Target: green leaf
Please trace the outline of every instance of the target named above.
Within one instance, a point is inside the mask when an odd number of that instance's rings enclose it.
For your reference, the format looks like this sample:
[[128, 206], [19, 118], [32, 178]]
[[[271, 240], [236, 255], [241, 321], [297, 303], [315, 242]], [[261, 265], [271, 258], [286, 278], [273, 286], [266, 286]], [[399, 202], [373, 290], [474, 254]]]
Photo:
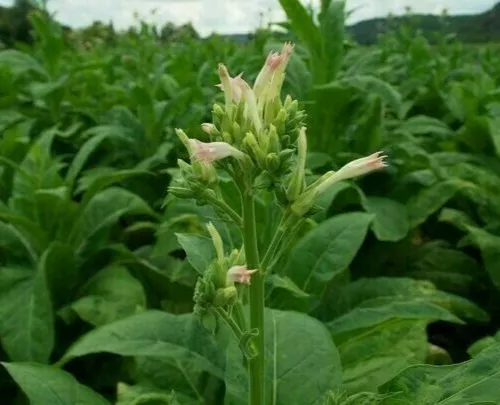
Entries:
[[2, 251], [6, 251], [15, 258], [28, 259], [34, 264], [36, 263], [37, 259], [36, 253], [28, 241], [13, 225], [0, 222], [0, 248]]
[[123, 356], [131, 356], [160, 358], [167, 361], [181, 370], [190, 370], [205, 371], [222, 378], [223, 373], [219, 366], [212, 363], [207, 357], [215, 357], [218, 350], [216, 343], [213, 338], [204, 331], [196, 318], [192, 314], [176, 315], [155, 310], [150, 310], [97, 328], [86, 334], [74, 343], [60, 361], [63, 364], [74, 358], [94, 353], [100, 353], [104, 352], [117, 354]]
[[215, 258], [215, 249], [212, 240], [209, 238], [204, 236], [193, 234], [185, 234], [177, 233], [176, 235], [179, 243], [186, 252], [187, 260], [200, 275], [204, 274], [210, 264]]
[[408, 201], [407, 206], [407, 210], [409, 214], [410, 221], [410, 225], [412, 228], [416, 227], [426, 221], [428, 217], [435, 213], [437, 211], [451, 199], [460, 189], [460, 182], [453, 180], [447, 180], [435, 184], [428, 188], [422, 190]]
[[105, 190], [94, 196], [88, 203], [83, 210], [78, 221], [75, 224], [72, 231], [72, 235], [75, 245], [81, 247], [85, 240], [90, 238], [100, 230], [104, 228], [112, 225], [121, 217], [128, 214], [143, 214], [152, 215], [153, 211], [145, 201], [135, 194], [124, 189], [112, 187]]
[[494, 285], [500, 290], [500, 237], [492, 234], [482, 229], [475, 227], [467, 226], [470, 236], [474, 244], [480, 249], [483, 262], [486, 269]]
[[500, 362], [500, 343], [482, 351], [477, 357], [463, 363], [445, 366], [416, 365], [408, 368], [381, 388], [381, 393], [394, 393], [394, 396], [383, 401], [382, 405], [419, 405], [436, 404], [457, 405], [487, 403], [496, 404], [500, 395], [500, 370], [498, 366]]
[[15, 381], [26, 395], [29, 400], [30, 405], [111, 405], [104, 398], [86, 386], [81, 384], [70, 374], [65, 371], [49, 366], [39, 364], [27, 363], [7, 363], [3, 362], [2, 365]]
[[[322, 400], [329, 391], [340, 388], [342, 377], [340, 358], [328, 332], [320, 322], [304, 314], [292, 312], [267, 309], [265, 313], [266, 375], [266, 404], [284, 405], [295, 404], [322, 404]], [[226, 385], [226, 405], [246, 405], [248, 396], [247, 372], [241, 361], [241, 352], [236, 341], [228, 347], [225, 379]]]
[[83, 287], [82, 298], [71, 304], [71, 308], [85, 321], [95, 326], [101, 326], [134, 314], [143, 310], [146, 306], [146, 299], [145, 292], [140, 282], [130, 274], [126, 268], [119, 266], [114, 267], [108, 267], [100, 271]]
[[328, 82], [335, 79], [343, 61], [344, 49], [344, 30], [345, 5], [344, 1], [337, 1], [337, 0], [330, 3], [329, 5], [320, 16], [320, 35], [323, 40], [324, 56], [326, 64], [327, 64], [325, 82]]
[[274, 288], [278, 288], [286, 290], [292, 293], [295, 297], [300, 298], [305, 298], [310, 296], [298, 287], [290, 278], [286, 277], [282, 277], [276, 274], [272, 274], [266, 281], [270, 284], [270, 287]]
[[388, 83], [375, 76], [363, 75], [355, 75], [342, 80], [345, 83], [356, 88], [365, 93], [378, 95], [377, 96], [394, 111], [399, 111], [402, 104], [402, 97], [398, 90]]
[[315, 24], [311, 16], [299, 0], [280, 0], [281, 5], [291, 23], [292, 29], [295, 33], [307, 47], [310, 53], [316, 57], [321, 54], [320, 49], [321, 39], [321, 34], [318, 28]]
[[462, 324], [465, 323], [447, 310], [437, 305], [431, 303], [421, 302], [392, 301], [382, 306], [376, 307], [359, 307], [355, 308], [346, 314], [328, 323], [327, 326], [333, 335], [339, 335], [352, 332], [356, 330], [375, 326], [376, 325], [394, 319], [428, 320], [433, 321], [440, 320]]
[[80, 147], [71, 164], [67, 173], [66, 177], [66, 181], [72, 186], [75, 182], [79, 174], [85, 165], [90, 156], [96, 151], [104, 140], [108, 137], [108, 133], [104, 133], [92, 137], [88, 140]]
[[362, 329], [352, 334], [346, 339], [338, 342], [338, 348], [341, 356], [343, 369], [343, 387], [351, 393], [357, 393], [365, 391], [375, 392], [379, 386], [389, 381], [410, 365], [421, 363], [425, 361], [427, 353], [427, 336], [426, 329], [428, 321], [404, 320], [394, 320], [385, 322], [368, 329]]
[[305, 292], [320, 293], [327, 283], [337, 275], [346, 270], [364, 241], [369, 226], [373, 218], [372, 214], [353, 212], [339, 215], [324, 221], [296, 244], [286, 264], [284, 273], [289, 277]]
[[409, 231], [409, 225], [408, 214], [405, 206], [396, 201], [387, 198], [379, 197], [366, 197], [361, 200], [363, 207], [366, 211], [375, 215], [371, 227], [378, 240], [382, 241], [395, 242], [399, 241], [405, 238]]
[[407, 120], [400, 126], [399, 130], [403, 132], [408, 132], [415, 135], [424, 135], [428, 134], [433, 135], [442, 135], [447, 136], [453, 133], [448, 126], [442, 121], [435, 118], [420, 115], [412, 117]]
[[42, 261], [38, 271], [24, 268], [0, 268], [0, 336], [5, 350], [12, 361], [32, 361], [40, 363], [48, 363], [54, 344], [54, 324], [52, 304], [46, 282], [45, 268]]

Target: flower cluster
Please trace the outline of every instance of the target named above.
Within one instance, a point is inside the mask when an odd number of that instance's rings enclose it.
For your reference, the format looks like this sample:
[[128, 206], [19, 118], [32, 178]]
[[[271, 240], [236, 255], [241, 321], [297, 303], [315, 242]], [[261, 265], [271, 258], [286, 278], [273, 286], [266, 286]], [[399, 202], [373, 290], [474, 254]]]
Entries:
[[[305, 123], [305, 112], [299, 109], [298, 102], [288, 95], [282, 103], [280, 95], [285, 78], [285, 72], [293, 52], [293, 46], [287, 42], [280, 52], [270, 52], [252, 87], [243, 77], [242, 73], [233, 77], [222, 63], [218, 66], [219, 88], [224, 92], [224, 105], [215, 104], [212, 112], [213, 122], [200, 125], [209, 142], [188, 137], [184, 131], [177, 129], [177, 134], [189, 153], [190, 163], [179, 161], [181, 175], [170, 188], [171, 194], [183, 198], [193, 198], [202, 203], [210, 203], [241, 226], [241, 217], [222, 201], [222, 195], [218, 189], [218, 168], [224, 169], [233, 179], [240, 192], [252, 195], [256, 190], [265, 188], [273, 193], [282, 207], [297, 218], [310, 214], [316, 197], [337, 182], [360, 176], [385, 167], [385, 156], [380, 152], [350, 162], [337, 171], [328, 172], [310, 185], [306, 184], [307, 133]], [[250, 284], [251, 277], [257, 270], [247, 268], [239, 258], [239, 254], [233, 253], [228, 259], [224, 255], [221, 240], [213, 226], [209, 225], [208, 229], [217, 251], [217, 258], [198, 283], [195, 296], [198, 308], [204, 308], [210, 305], [231, 305], [237, 297], [236, 284]]]

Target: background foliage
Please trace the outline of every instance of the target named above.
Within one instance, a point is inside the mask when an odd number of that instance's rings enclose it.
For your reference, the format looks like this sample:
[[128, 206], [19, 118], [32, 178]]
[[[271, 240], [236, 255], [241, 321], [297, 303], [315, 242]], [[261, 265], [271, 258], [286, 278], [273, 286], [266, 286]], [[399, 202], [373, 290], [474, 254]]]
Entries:
[[[500, 199], [500, 57], [494, 42], [471, 46], [443, 34], [432, 41], [407, 23], [379, 37], [376, 47], [363, 47], [345, 35], [343, 2], [323, 0], [320, 12], [312, 15], [295, 0], [280, 0], [287, 15], [286, 33], [278, 36], [261, 29], [243, 44], [216, 35], [201, 40], [190, 27], [156, 29], [145, 24], [120, 34], [99, 23], [85, 30], [68, 32], [40, 9], [28, 14], [32, 37], [9, 33], [4, 42], [11, 47], [0, 52], [0, 330], [2, 371], [0, 391], [10, 404], [221, 404], [244, 403], [246, 389], [239, 350], [228, 339], [222, 327], [212, 336], [191, 315], [194, 283], [213, 255], [204, 225], [210, 219], [218, 228], [228, 249], [239, 246], [242, 238], [208, 206], [166, 196], [167, 187], [177, 174], [177, 158], [187, 157], [172, 132], [178, 126], [203, 140], [200, 123], [210, 120], [212, 104], [222, 98], [215, 85], [217, 63], [224, 62], [232, 73], [242, 72], [253, 81], [269, 49], [278, 49], [283, 37], [297, 43], [288, 71], [284, 92], [300, 100], [308, 115], [309, 152], [308, 167], [310, 180], [355, 158], [383, 149], [390, 157], [390, 169], [354, 182], [342, 182], [322, 197], [313, 220], [307, 222], [268, 279], [269, 376], [274, 404], [442, 404], [498, 403], [500, 347]], [[262, 244], [276, 222], [274, 208], [263, 200], [257, 210]], [[227, 199], [234, 191], [226, 184]]]

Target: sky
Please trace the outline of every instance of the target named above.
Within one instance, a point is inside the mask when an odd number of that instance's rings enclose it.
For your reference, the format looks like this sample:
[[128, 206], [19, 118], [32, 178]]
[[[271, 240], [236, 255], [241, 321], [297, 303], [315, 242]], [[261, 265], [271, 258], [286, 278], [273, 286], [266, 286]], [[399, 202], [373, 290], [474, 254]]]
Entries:
[[[224, 34], [249, 32], [254, 30], [263, 22], [283, 20], [284, 16], [278, 0], [49, 0], [47, 4], [50, 11], [55, 12], [58, 21], [75, 28], [89, 25], [96, 20], [107, 22], [111, 20], [117, 29], [126, 28], [134, 23], [134, 11], [138, 12], [145, 20], [162, 25], [169, 21], [178, 24], [190, 22], [203, 37], [215, 31]], [[383, 17], [390, 13], [399, 14], [404, 12], [405, 7], [410, 6], [415, 12], [430, 13], [440, 13], [445, 7], [450, 14], [458, 14], [482, 12], [492, 7], [498, 0], [346, 0], [347, 10], [357, 9], [350, 19], [348, 23], [375, 17]], [[321, 0], [301, 0], [305, 4], [318, 4]], [[13, 0], [0, 0], [0, 5], [11, 5]], [[156, 9], [156, 14], [150, 15], [152, 9]]]

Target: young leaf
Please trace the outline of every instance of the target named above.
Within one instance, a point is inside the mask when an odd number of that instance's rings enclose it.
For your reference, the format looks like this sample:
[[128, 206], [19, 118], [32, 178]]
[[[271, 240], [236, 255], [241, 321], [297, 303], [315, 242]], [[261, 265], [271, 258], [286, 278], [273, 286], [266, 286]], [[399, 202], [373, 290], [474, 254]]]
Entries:
[[16, 382], [29, 399], [31, 405], [110, 405], [110, 403], [101, 396], [86, 386], [81, 384], [70, 374], [60, 369], [39, 364], [29, 363], [7, 363], [3, 362], [2, 365]]

